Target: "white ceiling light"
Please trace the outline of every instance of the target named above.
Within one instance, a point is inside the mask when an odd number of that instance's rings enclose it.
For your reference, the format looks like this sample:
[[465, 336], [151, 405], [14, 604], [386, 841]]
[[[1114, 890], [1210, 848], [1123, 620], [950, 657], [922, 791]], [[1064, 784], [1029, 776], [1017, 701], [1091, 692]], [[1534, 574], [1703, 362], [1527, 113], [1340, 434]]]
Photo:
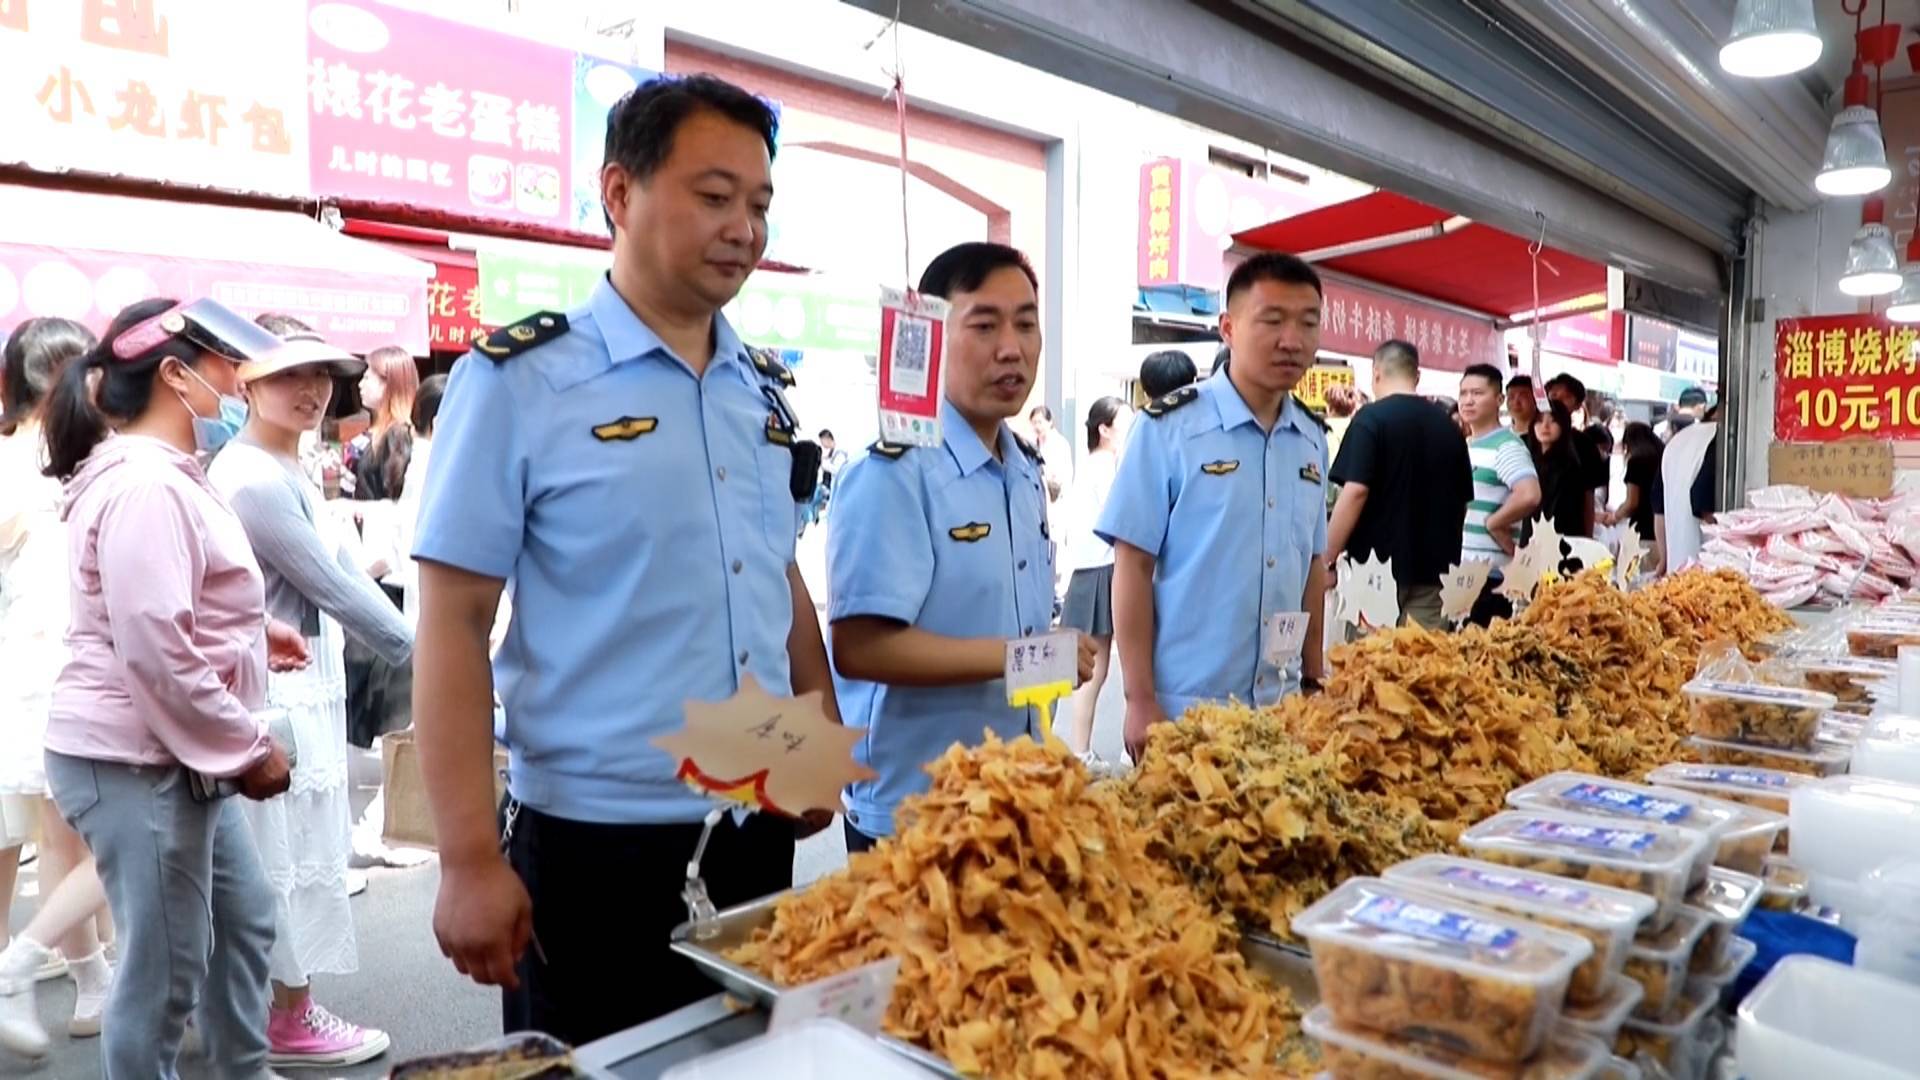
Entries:
[[1899, 323], [1920, 323], [1920, 267], [1910, 263], [1903, 275], [1901, 285], [1889, 302], [1885, 315], [1891, 321]]
[[1891, 183], [1892, 173], [1888, 165], [1879, 118], [1875, 110], [1859, 105], [1849, 105], [1835, 115], [1826, 144], [1822, 167], [1814, 182], [1816, 189], [1828, 196], [1857, 196], [1879, 191]]
[[1840, 291], [1851, 296], [1878, 296], [1895, 292], [1903, 283], [1891, 233], [1884, 224], [1874, 221], [1863, 224], [1855, 234], [1849, 246], [1846, 268], [1838, 283]]
[[1753, 78], [1770, 78], [1794, 73], [1812, 66], [1820, 57], [1823, 47], [1815, 18], [1812, 0], [1738, 0], [1731, 31], [1719, 54], [1720, 66], [1731, 75]]

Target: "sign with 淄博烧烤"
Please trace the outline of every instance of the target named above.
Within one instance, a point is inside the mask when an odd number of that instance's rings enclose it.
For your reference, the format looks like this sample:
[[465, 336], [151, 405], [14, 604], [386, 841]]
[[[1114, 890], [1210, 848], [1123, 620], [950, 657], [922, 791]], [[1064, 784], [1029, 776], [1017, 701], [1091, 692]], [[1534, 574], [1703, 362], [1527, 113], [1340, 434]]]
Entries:
[[1875, 315], [1841, 315], [1779, 320], [1776, 327], [1775, 438], [1785, 443], [1808, 443], [1858, 439], [1902, 441], [1920, 439], [1920, 328], [1894, 323]]

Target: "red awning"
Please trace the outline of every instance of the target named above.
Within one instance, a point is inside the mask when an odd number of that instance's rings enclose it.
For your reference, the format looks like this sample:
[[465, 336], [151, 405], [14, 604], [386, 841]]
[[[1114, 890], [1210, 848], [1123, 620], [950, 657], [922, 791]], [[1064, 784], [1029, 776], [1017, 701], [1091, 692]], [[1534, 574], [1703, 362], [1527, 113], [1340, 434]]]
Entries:
[[353, 218], [348, 218], [343, 231], [394, 252], [431, 263], [435, 273], [427, 287], [428, 347], [431, 352], [464, 353], [473, 342], [496, 328], [482, 320], [477, 258], [474, 252], [450, 247], [449, 234], [442, 231]]
[[[1504, 319], [1535, 308], [1532, 260], [1528, 254], [1529, 240], [1390, 192], [1381, 191], [1236, 233], [1236, 242], [1254, 250], [1297, 252], [1323, 268]], [[1539, 256], [1539, 305], [1545, 307], [1607, 290], [1607, 267], [1549, 246]], [[1374, 249], [1343, 254], [1336, 250], [1394, 237], [1406, 233], [1405, 239]]]

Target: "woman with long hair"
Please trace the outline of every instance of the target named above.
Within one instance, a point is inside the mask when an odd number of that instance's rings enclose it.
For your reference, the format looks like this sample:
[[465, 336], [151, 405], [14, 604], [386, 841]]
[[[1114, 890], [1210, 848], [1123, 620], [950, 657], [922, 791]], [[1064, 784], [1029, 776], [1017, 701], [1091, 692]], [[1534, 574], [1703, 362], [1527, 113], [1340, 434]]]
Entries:
[[80, 324], [61, 318], [36, 318], [19, 324], [4, 347], [4, 414], [0, 414], [0, 834], [0, 898], [12, 900], [21, 850], [34, 822], [39, 825], [39, 903], [35, 914], [0, 953], [0, 1043], [31, 1055], [44, 1044], [31, 994], [34, 982], [71, 972], [78, 991], [68, 1030], [71, 1037], [96, 1036], [113, 976], [98, 930], [112, 931], [104, 893], [86, 846], [47, 799], [44, 733], [55, 678], [67, 660], [65, 636], [69, 621], [67, 533], [60, 520], [61, 484], [42, 473], [45, 452], [39, 408], [64, 367], [96, 345], [94, 335]]
[[1562, 404], [1550, 401], [1538, 414], [1525, 440], [1534, 457], [1542, 491], [1540, 514], [1548, 518], [1562, 537], [1587, 536], [1586, 509], [1592, 493], [1585, 486], [1580, 461], [1572, 442], [1575, 431], [1571, 414]]
[[261, 575], [240, 522], [206, 479], [197, 456], [215, 451], [237, 430], [237, 364], [269, 355], [280, 342], [214, 301], [147, 300], [121, 311], [98, 346], [66, 367], [45, 405], [46, 474], [64, 481], [71, 581], [70, 659], [55, 683], [45, 734], [48, 783], [60, 812], [91, 848], [120, 926], [120, 965], [102, 1024], [103, 1073], [109, 1078], [171, 1076], [189, 1014], [196, 1010], [207, 1055], [231, 1078], [266, 1078], [268, 962], [273, 942], [273, 897], [234, 792], [258, 801], [285, 792], [291, 776], [288, 752], [271, 734], [263, 708], [269, 661], [305, 662], [302, 642], [268, 620]]
[[1605, 516], [1607, 524], [1629, 523], [1645, 543], [1652, 544], [1654, 537], [1654, 516], [1658, 510], [1653, 501], [1652, 490], [1659, 473], [1664, 447], [1650, 425], [1638, 421], [1627, 423], [1620, 441], [1621, 450], [1626, 459], [1623, 502]]
[[1109, 673], [1113, 630], [1111, 596], [1114, 556], [1112, 547], [1093, 532], [1107, 500], [1132, 418], [1132, 410], [1119, 397], [1105, 396], [1093, 402], [1085, 419], [1088, 454], [1077, 471], [1076, 480], [1069, 494], [1072, 532], [1066, 554], [1070, 576], [1061, 622], [1092, 637], [1098, 653], [1092, 674], [1074, 693], [1070, 748], [1083, 756], [1091, 754], [1091, 741], [1097, 701]]
[[385, 1033], [343, 1021], [312, 999], [312, 974], [350, 974], [357, 970], [357, 947], [347, 888], [351, 825], [343, 628], [389, 663], [404, 663], [411, 655], [412, 635], [396, 607], [355, 561], [347, 539], [321, 510], [322, 496], [299, 462], [301, 437], [318, 429], [329, 409], [335, 378], [357, 378], [365, 365], [310, 332], [293, 332], [273, 357], [241, 366], [239, 377], [249, 407], [246, 426], [209, 467], [209, 479], [237, 514], [263, 571], [268, 612], [276, 619], [301, 629], [314, 661], [308, 669], [269, 677], [266, 703], [285, 710], [301, 757], [288, 794], [246, 807], [247, 814], [275, 900], [276, 936], [272, 956], [273, 999], [267, 1027], [273, 1065], [347, 1067], [385, 1054], [391, 1040]]
[[367, 431], [353, 441], [354, 498], [361, 500], [379, 501], [394, 499], [397, 493], [390, 490], [387, 460], [393, 444], [387, 439], [391, 430], [409, 428], [412, 409], [420, 386], [418, 369], [411, 354], [400, 346], [384, 346], [369, 353], [366, 358], [366, 369], [359, 382], [360, 401], [370, 414], [370, 425]]

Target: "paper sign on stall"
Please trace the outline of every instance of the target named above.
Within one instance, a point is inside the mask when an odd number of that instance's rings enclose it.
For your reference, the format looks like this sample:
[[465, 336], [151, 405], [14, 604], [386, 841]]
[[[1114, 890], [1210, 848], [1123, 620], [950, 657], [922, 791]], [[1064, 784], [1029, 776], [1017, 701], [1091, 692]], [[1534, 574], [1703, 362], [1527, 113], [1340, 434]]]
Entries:
[[1554, 568], [1562, 580], [1569, 579], [1589, 569], [1599, 568], [1605, 571], [1611, 570], [1615, 564], [1614, 553], [1601, 542], [1583, 537], [1561, 538], [1560, 545], [1560, 557]]
[[772, 1033], [818, 1018], [838, 1020], [868, 1034], [877, 1034], [889, 1005], [901, 962], [900, 957], [889, 957], [799, 986], [783, 990], [776, 999], [768, 1024], [768, 1032]]
[[1549, 518], [1541, 517], [1534, 522], [1532, 536], [1528, 543], [1519, 547], [1505, 569], [1503, 582], [1496, 592], [1519, 606], [1530, 603], [1538, 584], [1557, 575], [1556, 567], [1561, 557], [1560, 536]]
[[653, 739], [652, 744], [674, 756], [679, 763], [677, 777], [699, 791], [743, 805], [795, 816], [813, 809], [838, 810], [841, 790], [854, 780], [872, 778], [874, 773], [853, 761], [852, 751], [867, 729], [837, 725], [825, 715], [819, 690], [788, 699], [768, 694], [751, 675], [744, 675], [737, 695], [722, 702], [686, 702], [685, 724], [680, 730]]
[[1644, 557], [1649, 550], [1645, 540], [1630, 525], [1620, 533], [1614, 559], [1614, 577], [1616, 585], [1623, 590], [1627, 590], [1638, 577]]
[[1277, 668], [1285, 669], [1301, 654], [1309, 627], [1309, 618], [1306, 612], [1279, 612], [1270, 617], [1266, 623], [1263, 646], [1263, 657], [1267, 663]]
[[1485, 560], [1471, 560], [1453, 567], [1441, 578], [1441, 617], [1457, 625], [1467, 620], [1484, 589], [1492, 571], [1491, 563]]
[[1341, 624], [1358, 626], [1363, 633], [1396, 625], [1400, 616], [1397, 587], [1393, 576], [1390, 559], [1380, 559], [1376, 553], [1357, 563], [1348, 556], [1341, 556], [1336, 594], [1338, 617]]
[[1009, 704], [1015, 707], [1034, 707], [1038, 712], [1043, 739], [1050, 744], [1057, 741], [1052, 731], [1052, 705], [1072, 693], [1078, 676], [1078, 635], [1071, 630], [1012, 640], [1006, 643], [1004, 674]]
[[950, 306], [940, 298], [883, 287], [881, 291], [881, 335], [877, 368], [880, 438], [889, 444], [931, 447], [941, 445], [940, 410], [944, 396], [945, 322]]

